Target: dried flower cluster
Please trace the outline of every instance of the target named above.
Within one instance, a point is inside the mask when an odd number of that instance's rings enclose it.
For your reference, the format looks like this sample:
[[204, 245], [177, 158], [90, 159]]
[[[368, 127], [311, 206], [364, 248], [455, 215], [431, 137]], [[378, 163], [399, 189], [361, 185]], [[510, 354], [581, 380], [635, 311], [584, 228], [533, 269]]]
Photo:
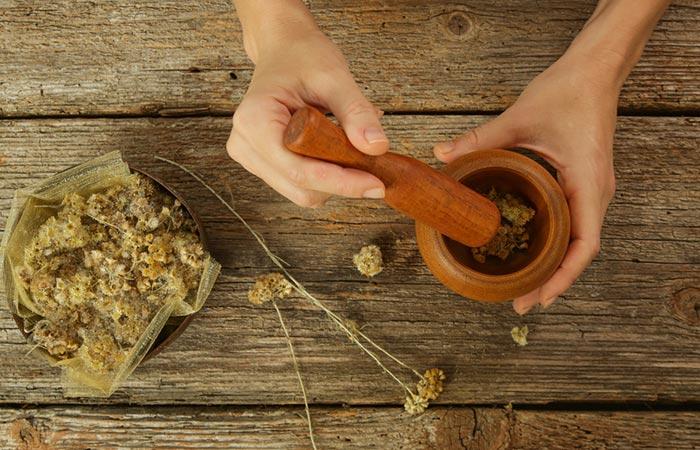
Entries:
[[526, 226], [535, 215], [535, 210], [528, 206], [521, 197], [507, 193], [503, 194], [492, 187], [486, 196], [497, 205], [502, 217], [501, 224], [494, 238], [484, 246], [471, 249], [474, 259], [481, 263], [485, 262], [487, 256], [495, 256], [505, 261], [515, 250], [523, 250], [528, 248], [529, 235]]
[[425, 371], [417, 385], [417, 394], [410, 393], [406, 398], [404, 406], [405, 410], [411, 415], [421, 413], [429, 406], [429, 402], [437, 399], [443, 390], [443, 382], [446, 378], [443, 371], [437, 368], [432, 368]]
[[513, 327], [511, 331], [511, 336], [514, 342], [521, 346], [525, 346], [528, 344], [527, 340], [527, 336], [529, 331], [527, 325], [521, 327]]
[[368, 245], [362, 247], [359, 252], [353, 256], [353, 262], [360, 273], [367, 277], [373, 277], [380, 273], [383, 269], [383, 263], [381, 249], [376, 245]]
[[36, 235], [25, 249], [24, 264], [18, 271], [18, 277], [42, 318], [33, 329], [34, 343], [59, 360], [79, 357], [87, 369], [103, 375], [118, 366], [141, 337], [157, 311], [169, 301], [186, 299], [198, 287], [206, 256], [196, 230], [196, 225], [176, 199], [161, 190], [149, 179], [140, 175], [131, 175], [125, 183], [91, 195], [87, 198], [75, 193], [66, 196], [54, 215], [40, 226]]
[[248, 298], [251, 303], [258, 305], [275, 300], [280, 300], [285, 298], [291, 294], [292, 290], [292, 284], [280, 273], [270, 273], [257, 277], [254, 286], [248, 292]]

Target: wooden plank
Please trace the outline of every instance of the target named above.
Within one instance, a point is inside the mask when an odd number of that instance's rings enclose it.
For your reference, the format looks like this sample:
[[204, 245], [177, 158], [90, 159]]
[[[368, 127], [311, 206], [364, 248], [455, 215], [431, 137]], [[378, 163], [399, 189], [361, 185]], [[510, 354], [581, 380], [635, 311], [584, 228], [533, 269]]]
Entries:
[[[192, 3], [172, 0], [127, 1], [87, 1], [62, 0], [51, 2], [0, 2], [0, 116], [71, 115], [166, 115], [196, 113], [232, 113], [245, 91], [254, 69], [243, 52], [239, 25], [230, 0], [204, 0]], [[434, 1], [406, 0], [397, 1], [317, 0], [310, 3], [320, 25], [345, 52], [358, 81], [369, 98], [386, 111], [495, 111], [504, 109], [515, 100], [525, 85], [560, 56], [593, 10], [596, 0], [563, 0], [494, 2], [487, 0]], [[619, 106], [630, 111], [699, 111], [700, 103], [700, 8], [694, 0], [673, 1], [673, 5], [653, 36], [643, 58], [625, 88]]]
[[[539, 450], [568, 448], [585, 449], [695, 449], [700, 443], [700, 414], [696, 412], [514, 411], [495, 408], [434, 408], [419, 416], [409, 416], [398, 408], [332, 408], [312, 408], [317, 446], [326, 449], [368, 448], [391, 449], [433, 449], [446, 450], [510, 448]], [[310, 448], [302, 409], [286, 407], [281, 408], [169, 407], [151, 408], [97, 407], [53, 407], [47, 408], [18, 410], [0, 409], [0, 447], [5, 448], [35, 448], [40, 443], [62, 448], [96, 448], [263, 449], [287, 449]], [[27, 442], [35, 446], [22, 447]]]
[[[153, 153], [168, 156], [196, 169], [221, 192], [233, 189], [236, 209], [264, 235], [272, 248], [293, 265], [292, 272], [331, 308], [366, 326], [365, 332], [419, 370], [437, 366], [445, 369], [450, 381], [440, 402], [451, 404], [572, 401], [699, 401], [700, 348], [697, 313], [699, 276], [700, 155], [697, 151], [699, 118], [621, 118], [616, 143], [619, 190], [604, 229], [603, 252], [563, 300], [545, 312], [518, 318], [507, 303], [491, 305], [464, 300], [447, 291], [431, 277], [417, 252], [411, 222], [375, 201], [334, 200], [318, 210], [305, 210], [290, 204], [228, 159], [223, 149], [230, 123], [227, 118], [24, 120], [0, 121], [0, 146], [4, 163], [0, 168], [0, 209], [7, 211], [13, 190], [103, 152], [119, 148], [134, 161], [166, 179], [196, 205], [207, 226], [216, 255], [226, 267], [204, 310], [172, 347], [137, 370], [126, 386], [106, 402], [152, 404], [299, 404], [298, 387], [274, 310], [249, 305], [245, 297], [252, 278], [273, 268], [243, 228], [204, 189], [178, 170], [152, 160]], [[282, 304], [313, 403], [401, 404], [402, 391], [369, 360], [329, 326], [319, 312], [298, 298]], [[58, 372], [25, 356], [26, 347], [8, 314], [0, 315], [0, 380], [0, 402], [64, 403], [58, 383]], [[396, 149], [432, 162], [430, 144], [483, 121], [486, 117], [439, 116], [389, 116], [384, 119]], [[375, 279], [367, 282], [351, 266], [351, 255], [367, 242], [376, 242], [384, 249], [387, 269]], [[519, 348], [511, 341], [510, 327], [525, 324], [530, 327], [530, 346]]]

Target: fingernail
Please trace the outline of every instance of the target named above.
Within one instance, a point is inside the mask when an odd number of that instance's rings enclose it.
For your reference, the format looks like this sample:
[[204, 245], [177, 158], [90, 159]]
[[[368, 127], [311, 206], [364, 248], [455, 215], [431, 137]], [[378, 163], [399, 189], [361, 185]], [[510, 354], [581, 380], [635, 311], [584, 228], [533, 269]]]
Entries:
[[547, 308], [557, 300], [557, 297], [555, 296], [541, 302], [541, 305], [543, 309], [545, 309]]
[[444, 155], [450, 153], [455, 150], [456, 146], [455, 142], [453, 141], [446, 141], [448, 142], [443, 142], [439, 144], [438, 144], [437, 148], [438, 152]]
[[367, 190], [363, 193], [363, 197], [365, 198], [374, 199], [379, 199], [384, 198], [385, 194], [385, 190], [382, 188], [375, 188]]
[[387, 142], [388, 140], [386, 136], [383, 131], [379, 128], [367, 128], [364, 132], [364, 136], [369, 144], [373, 144], [379, 142]]

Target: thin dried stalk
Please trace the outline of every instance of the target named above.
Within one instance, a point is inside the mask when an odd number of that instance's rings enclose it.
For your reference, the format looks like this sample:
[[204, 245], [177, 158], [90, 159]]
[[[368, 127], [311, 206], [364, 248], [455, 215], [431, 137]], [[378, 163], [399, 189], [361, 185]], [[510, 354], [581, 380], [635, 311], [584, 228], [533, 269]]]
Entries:
[[311, 419], [309, 406], [305, 386], [302, 379], [301, 373], [292, 343], [287, 329], [280, 311], [275, 301], [272, 299], [272, 303], [276, 311], [282, 328], [284, 332], [296, 374], [298, 379], [304, 402], [305, 409], [310, 439], [313, 449], [317, 450]]
[[394, 375], [392, 371], [385, 366], [377, 356], [377, 355], [365, 347], [357, 338], [356, 333], [359, 335], [371, 345], [379, 350], [401, 366], [410, 370], [421, 379], [424, 377], [418, 372], [399, 360], [373, 341], [367, 336], [359, 331], [355, 332], [349, 330], [345, 324], [343, 319], [329, 309], [319, 300], [307, 291], [302, 284], [291, 275], [286, 268], [287, 263], [271, 251], [260, 234], [255, 231], [246, 221], [243, 217], [238, 214], [232, 206], [200, 177], [195, 173], [186, 167], [169, 159], [159, 156], [155, 156], [155, 159], [165, 162], [179, 168], [194, 178], [217, 198], [245, 227], [254, 237], [274, 264], [277, 265], [292, 283], [295, 290], [313, 304], [322, 310], [339, 327], [343, 330], [354, 343], [376, 362], [381, 369], [390, 376], [403, 388], [412, 396], [416, 396], [409, 387]]

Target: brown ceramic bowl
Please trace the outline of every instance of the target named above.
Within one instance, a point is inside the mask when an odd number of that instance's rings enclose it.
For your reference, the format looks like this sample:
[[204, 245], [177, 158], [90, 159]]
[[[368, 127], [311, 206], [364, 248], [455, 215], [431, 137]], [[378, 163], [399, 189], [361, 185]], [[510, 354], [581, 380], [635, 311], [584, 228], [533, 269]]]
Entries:
[[501, 149], [474, 152], [464, 156], [447, 165], [444, 170], [449, 175], [475, 190], [485, 192], [493, 186], [499, 191], [518, 194], [529, 201], [537, 213], [527, 227], [530, 237], [529, 248], [525, 251], [516, 252], [505, 261], [489, 256], [485, 263], [479, 263], [473, 258], [469, 248], [442, 235], [435, 230], [421, 223], [416, 223], [417, 243], [422, 256], [429, 269], [442, 283], [455, 292], [465, 297], [480, 301], [495, 302], [508, 300], [525, 294], [542, 285], [558, 268], [568, 248], [570, 233], [570, 217], [566, 199], [556, 180], [538, 162], [518, 153]]
[[[192, 321], [196, 313], [189, 315], [169, 318], [165, 325], [155, 340], [148, 352], [142, 360], [140, 364], [155, 356], [182, 334]], [[202, 222], [200, 218], [179, 193], [174, 190], [158, 177], [152, 175], [141, 169], [130, 166], [131, 170], [147, 177], [151, 179], [164, 190], [180, 201], [180, 202], [192, 218], [196, 224], [201, 241], [205, 250], [209, 250], [207, 241]], [[24, 319], [17, 315], [13, 314], [13, 318], [24, 337], [27, 338], [32, 334], [26, 330], [24, 326]]]

